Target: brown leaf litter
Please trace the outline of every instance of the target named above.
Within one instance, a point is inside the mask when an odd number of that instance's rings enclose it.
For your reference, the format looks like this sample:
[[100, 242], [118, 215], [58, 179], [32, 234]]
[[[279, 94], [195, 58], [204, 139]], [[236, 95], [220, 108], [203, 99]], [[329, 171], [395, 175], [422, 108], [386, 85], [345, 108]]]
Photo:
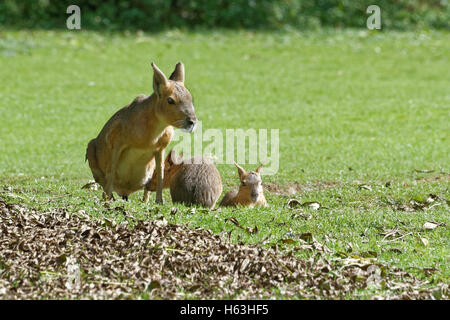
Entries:
[[448, 200], [440, 196], [431, 193], [424, 197], [419, 197], [412, 199], [407, 203], [403, 203], [398, 201], [389, 200], [386, 202], [396, 210], [408, 212], [427, 211], [437, 206], [439, 206], [445, 203], [449, 204]]
[[234, 225], [243, 230], [249, 233], [250, 234], [256, 234], [258, 231], [258, 226], [257, 228], [256, 224], [254, 228], [246, 227], [244, 227], [239, 223], [237, 219], [233, 217], [229, 217], [224, 220], [225, 222], [229, 221], [233, 223]]
[[126, 223], [117, 224], [112, 220], [93, 221], [86, 214], [70, 214], [64, 209], [55, 209], [45, 213], [0, 201], [0, 299], [122, 299], [153, 298], [174, 299], [190, 297], [199, 299], [226, 298], [255, 299], [273, 297], [273, 291], [277, 290], [285, 297], [317, 299], [341, 299], [347, 294], [360, 289], [383, 286], [381, 298], [433, 299], [438, 289], [440, 298], [449, 296], [447, 287], [430, 289], [423, 287], [423, 283], [408, 273], [376, 264], [372, 261], [338, 261], [335, 266], [322, 257], [319, 251], [308, 260], [295, 257], [292, 251], [284, 254], [276, 249], [254, 245], [234, 244], [226, 240], [226, 234], [216, 235], [205, 229], [192, 229], [185, 226], [170, 224], [165, 220], [135, 221], [132, 228]]

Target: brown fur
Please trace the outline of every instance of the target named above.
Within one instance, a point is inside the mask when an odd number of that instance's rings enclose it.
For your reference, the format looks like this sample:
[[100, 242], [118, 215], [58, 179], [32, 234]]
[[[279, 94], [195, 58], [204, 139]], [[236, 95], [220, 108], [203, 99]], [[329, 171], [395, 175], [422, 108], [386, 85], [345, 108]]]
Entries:
[[[164, 150], [171, 140], [174, 132], [173, 126], [185, 129], [191, 132], [194, 128], [197, 121], [190, 92], [184, 87], [184, 66], [180, 61], [169, 79], [152, 63], [154, 72], [153, 83], [154, 92], [151, 96], [140, 95], [130, 104], [116, 112], [107, 122], [97, 137], [89, 142], [86, 153], [87, 159], [95, 180], [102, 186], [105, 195], [108, 199], [112, 198], [113, 191], [125, 198], [130, 194], [143, 188], [156, 170], [158, 184], [156, 201], [162, 203], [163, 164]], [[145, 188], [144, 193], [144, 201], [148, 200], [149, 189]]]
[[[207, 158], [199, 157], [183, 161], [181, 156], [176, 156], [173, 149], [166, 158], [164, 168], [165, 171], [164, 176], [163, 188], [170, 188], [171, 198], [174, 203], [182, 203], [186, 205], [200, 205], [212, 209], [215, 205], [222, 192], [222, 183], [220, 175], [212, 160]], [[149, 189], [154, 192], [157, 186], [155, 177], [153, 177], [149, 184]]]
[[225, 195], [220, 203], [220, 206], [248, 206], [252, 207], [257, 206], [266, 206], [268, 205], [263, 193], [262, 180], [259, 172], [263, 165], [261, 165], [254, 171], [246, 171], [235, 162], [235, 166], [238, 168], [238, 172], [241, 183], [239, 190], [231, 190]]

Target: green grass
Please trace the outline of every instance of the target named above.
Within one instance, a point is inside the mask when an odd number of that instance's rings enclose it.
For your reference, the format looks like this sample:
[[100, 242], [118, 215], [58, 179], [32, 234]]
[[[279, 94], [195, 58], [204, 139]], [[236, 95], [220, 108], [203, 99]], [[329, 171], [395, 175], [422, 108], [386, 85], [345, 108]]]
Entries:
[[[208, 228], [215, 232], [232, 231], [232, 240], [255, 244], [267, 240], [270, 246], [282, 239], [308, 232], [331, 249], [330, 257], [352, 250], [353, 255], [375, 250], [381, 263], [400, 267], [431, 283], [442, 282], [450, 283], [450, 241], [449, 192], [449, 165], [450, 65], [450, 32], [403, 33], [345, 30], [340, 32], [290, 33], [215, 32], [185, 33], [174, 31], [156, 34], [32, 31], [0, 30], [0, 197], [44, 210], [65, 206], [72, 212], [83, 210], [94, 217], [111, 216], [119, 220], [124, 218], [119, 212], [105, 207], [98, 192], [80, 189], [92, 176], [84, 158], [87, 142], [95, 137], [112, 114], [139, 94], [152, 92], [152, 73], [149, 62], [155, 61], [166, 74], [170, 74], [176, 62], [182, 60], [186, 66], [186, 84], [194, 96], [197, 116], [203, 123], [203, 128], [280, 128], [280, 168], [277, 175], [263, 177], [264, 182], [282, 185], [297, 183], [302, 191], [294, 195], [265, 193], [271, 207], [258, 209], [232, 209], [213, 211], [180, 207], [178, 213], [171, 215], [170, 194], [165, 190], [166, 205], [154, 205], [154, 195], [149, 204], [140, 203], [141, 192], [134, 194], [128, 203], [118, 202], [112, 206], [123, 206], [138, 217], [149, 219], [163, 215], [170, 221]], [[297, 217], [285, 204], [289, 198], [320, 202], [325, 208], [319, 210], [303, 209], [308, 220]], [[428, 209], [408, 212], [398, 210], [397, 205], [425, 199], [431, 193], [440, 197], [439, 204]], [[238, 184], [236, 169], [230, 165], [219, 165], [226, 191]], [[380, 233], [397, 225], [403, 233], [413, 233], [397, 241], [387, 242]], [[245, 226], [258, 226], [259, 232], [252, 236], [223, 220], [232, 216]], [[443, 222], [447, 225], [429, 231], [420, 230], [425, 221]], [[428, 276], [422, 269], [434, 266], [438, 271]], [[372, 293], [367, 290], [349, 297], [369, 297]], [[370, 184], [371, 190], [359, 188], [361, 184]], [[435, 170], [430, 173], [422, 173], [415, 170]], [[428, 245], [424, 245], [420, 237], [428, 239]], [[299, 256], [308, 256], [308, 252], [299, 252]]]

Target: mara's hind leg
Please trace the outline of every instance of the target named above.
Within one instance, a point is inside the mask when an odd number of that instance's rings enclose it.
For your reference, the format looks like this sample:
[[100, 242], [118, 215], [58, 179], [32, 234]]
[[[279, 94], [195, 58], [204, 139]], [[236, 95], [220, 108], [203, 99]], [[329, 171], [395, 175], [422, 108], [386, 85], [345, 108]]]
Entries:
[[115, 200], [113, 194], [113, 190], [115, 174], [116, 174], [118, 161], [124, 147], [123, 147], [113, 154], [111, 166], [106, 170], [107, 172], [105, 176], [106, 184], [105, 182], [104, 192], [105, 192], [108, 199]]
[[108, 197], [107, 193], [104, 190], [102, 193], [102, 198], [104, 201], [108, 201], [110, 200], [115, 201], [115, 198], [113, 194], [111, 193], [112, 194]]
[[99, 169], [93, 169], [91, 168], [92, 173], [95, 181], [102, 186], [103, 190], [105, 186], [106, 185], [106, 181], [104, 173]]

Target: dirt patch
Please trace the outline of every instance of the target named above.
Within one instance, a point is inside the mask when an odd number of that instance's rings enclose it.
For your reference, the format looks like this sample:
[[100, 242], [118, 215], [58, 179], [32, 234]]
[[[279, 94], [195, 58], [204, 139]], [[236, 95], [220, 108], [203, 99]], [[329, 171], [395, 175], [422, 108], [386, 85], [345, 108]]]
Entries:
[[[296, 194], [314, 191], [318, 191], [330, 188], [333, 188], [343, 184], [342, 183], [331, 181], [315, 181], [317, 182], [301, 184], [297, 182], [288, 182], [284, 184], [270, 183], [263, 183], [264, 190], [270, 193], [281, 196], [291, 196]], [[445, 182], [450, 181], [450, 177], [449, 173], [444, 175], [438, 176], [423, 177], [415, 178], [415, 182], [419, 183], [440, 182]], [[388, 180], [390, 181], [381, 181], [377, 184], [389, 186], [397, 180]], [[408, 187], [410, 183], [406, 182], [402, 182], [403, 186]], [[363, 182], [357, 180], [357, 183], [363, 185]], [[400, 182], [402, 180], [398, 180]]]
[[[383, 283], [387, 298], [433, 298], [433, 292], [408, 273], [367, 262], [342, 260], [338, 269], [322, 258], [319, 251], [308, 260], [300, 260], [292, 254], [282, 254], [274, 249], [266, 249], [258, 246], [230, 243], [225, 236], [216, 235], [205, 229], [192, 229], [180, 225], [168, 224], [166, 220], [144, 221], [133, 221], [133, 229], [126, 223], [116, 224], [110, 220], [92, 221], [87, 216], [75, 214], [69, 215], [64, 208], [43, 213], [0, 201], [0, 299], [86, 299], [123, 299], [140, 297], [173, 299], [190, 297], [202, 299], [217, 298], [269, 298], [274, 288], [286, 296], [339, 299], [350, 292]], [[447, 295], [447, 289], [439, 288], [441, 297]]]
[[439, 182], [446, 182], [450, 181], [450, 174], [445, 174], [447, 175], [438, 176], [424, 177], [416, 178], [415, 181], [420, 183]]

